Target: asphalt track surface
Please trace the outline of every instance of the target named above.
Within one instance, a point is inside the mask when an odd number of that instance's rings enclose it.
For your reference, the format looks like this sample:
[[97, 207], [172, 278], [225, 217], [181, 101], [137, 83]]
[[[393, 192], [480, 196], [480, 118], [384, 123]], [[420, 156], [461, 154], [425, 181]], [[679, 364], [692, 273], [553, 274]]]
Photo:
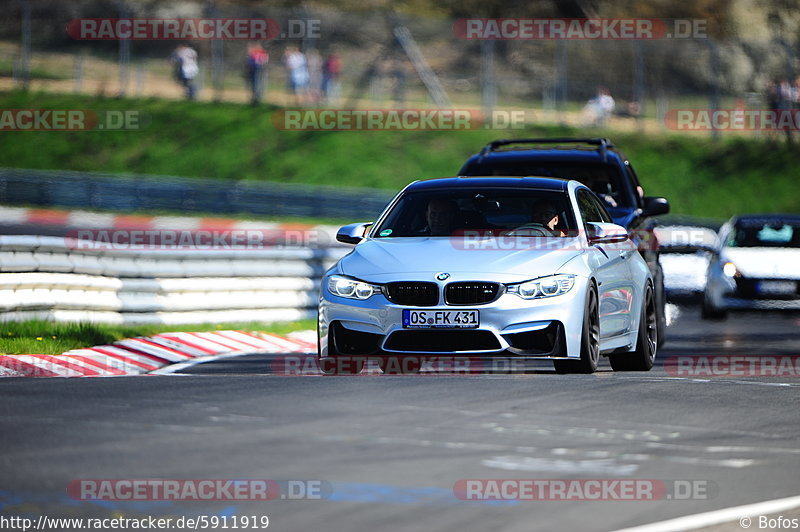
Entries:
[[[527, 374], [307, 377], [290, 377], [272, 374], [273, 355], [255, 354], [193, 366], [180, 375], [89, 379], [3, 379], [0, 383], [0, 515], [67, 517], [242, 515], [270, 517], [269, 531], [495, 531], [612, 530], [701, 512], [800, 494], [800, 380], [796, 377], [676, 377], [665, 370], [664, 361], [679, 355], [741, 355], [767, 357], [800, 354], [800, 315], [740, 314], [718, 323], [701, 322], [697, 307], [683, 306], [655, 368], [649, 373], [613, 373], [605, 361], [595, 375], [556, 375], [547, 363]], [[76, 479], [127, 479], [233, 479], [322, 480], [323, 500], [86, 502], [68, 497], [65, 487]], [[656, 501], [461, 501], [452, 492], [459, 479], [506, 479], [650, 479], [662, 482], [668, 493]], [[693, 481], [706, 490], [680, 498], [674, 481]], [[741, 530], [736, 522], [714, 530]]]

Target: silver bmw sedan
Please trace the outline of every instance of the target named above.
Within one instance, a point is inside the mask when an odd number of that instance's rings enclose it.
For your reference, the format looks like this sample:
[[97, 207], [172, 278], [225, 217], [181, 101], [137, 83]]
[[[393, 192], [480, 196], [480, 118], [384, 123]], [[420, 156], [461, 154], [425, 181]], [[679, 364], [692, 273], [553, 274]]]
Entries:
[[319, 365], [324, 374], [360, 373], [366, 360], [375, 360], [384, 372], [417, 373], [429, 358], [459, 356], [478, 361], [548, 359], [560, 373], [594, 373], [601, 356], [607, 356], [614, 371], [647, 371], [653, 366], [657, 343], [655, 303], [651, 272], [624, 228], [613, 223], [602, 202], [587, 187], [574, 180], [532, 177], [454, 177], [417, 181], [407, 186], [393, 199], [375, 223], [351, 224], [340, 229], [336, 239], [356, 246], [324, 274], [319, 305]]

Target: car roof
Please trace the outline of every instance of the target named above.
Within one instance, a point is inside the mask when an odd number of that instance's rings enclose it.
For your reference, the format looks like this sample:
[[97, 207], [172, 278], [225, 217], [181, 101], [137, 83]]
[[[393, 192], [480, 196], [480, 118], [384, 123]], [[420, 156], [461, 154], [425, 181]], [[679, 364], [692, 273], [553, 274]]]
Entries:
[[491, 176], [454, 176], [428, 179], [414, 182], [407, 187], [405, 191], [412, 191], [442, 188], [488, 188], [492, 187], [499, 188], [526, 188], [543, 190], [566, 191], [570, 180], [558, 178], [546, 177]]
[[604, 163], [625, 161], [624, 155], [615, 149], [613, 142], [606, 138], [587, 138], [555, 137], [553, 138], [533, 138], [499, 139], [489, 143], [478, 153], [469, 158], [465, 166], [501, 161], [511, 162], [515, 161], [568, 162], [593, 162]]
[[524, 148], [509, 149], [474, 155], [470, 158], [469, 163], [479, 163], [484, 161], [495, 160], [512, 161], [516, 160], [527, 161], [534, 159], [538, 161], [558, 162], [569, 161], [591, 162], [608, 163], [609, 159], [621, 157], [617, 151], [608, 150], [604, 155], [597, 150], [576, 147], [568, 148], [533, 148], [528, 147]]

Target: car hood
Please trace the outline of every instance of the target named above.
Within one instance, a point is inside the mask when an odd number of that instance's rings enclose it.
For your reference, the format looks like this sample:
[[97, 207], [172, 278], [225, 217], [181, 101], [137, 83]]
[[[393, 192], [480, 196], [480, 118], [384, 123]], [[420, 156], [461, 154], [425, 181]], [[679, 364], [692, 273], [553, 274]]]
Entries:
[[729, 261], [734, 263], [739, 271], [746, 277], [776, 278], [791, 279], [800, 279], [800, 271], [797, 267], [800, 262], [800, 248], [780, 248], [748, 247], [736, 248], [724, 247], [720, 256], [720, 262], [724, 264]]
[[511, 247], [514, 243], [513, 239], [501, 240], [471, 241], [470, 249], [464, 249], [463, 242], [440, 237], [412, 237], [408, 238], [389, 238], [362, 242], [348, 255], [339, 262], [341, 273], [367, 281], [379, 283], [397, 280], [433, 280], [436, 273], [445, 272], [450, 274], [449, 280], [488, 280], [500, 282], [514, 282], [557, 273], [560, 267], [577, 255], [584, 252], [577, 239], [564, 239], [559, 249], [533, 249], [521, 239], [515, 249], [499, 249], [500, 246]]

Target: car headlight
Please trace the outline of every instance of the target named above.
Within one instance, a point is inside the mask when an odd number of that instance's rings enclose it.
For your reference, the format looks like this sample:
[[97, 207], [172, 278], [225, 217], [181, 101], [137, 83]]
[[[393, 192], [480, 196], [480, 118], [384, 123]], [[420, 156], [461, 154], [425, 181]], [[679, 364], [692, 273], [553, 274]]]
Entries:
[[328, 278], [327, 285], [328, 291], [334, 295], [352, 299], [364, 300], [381, 291], [379, 286], [370, 284], [365, 282], [338, 275], [332, 275]]
[[725, 262], [722, 268], [723, 272], [729, 277], [733, 278], [738, 274], [738, 270], [734, 263], [729, 261], [730, 262]]
[[525, 282], [508, 285], [508, 293], [515, 294], [524, 299], [533, 299], [557, 296], [567, 293], [574, 285], [574, 275], [559, 274], [540, 278]]

